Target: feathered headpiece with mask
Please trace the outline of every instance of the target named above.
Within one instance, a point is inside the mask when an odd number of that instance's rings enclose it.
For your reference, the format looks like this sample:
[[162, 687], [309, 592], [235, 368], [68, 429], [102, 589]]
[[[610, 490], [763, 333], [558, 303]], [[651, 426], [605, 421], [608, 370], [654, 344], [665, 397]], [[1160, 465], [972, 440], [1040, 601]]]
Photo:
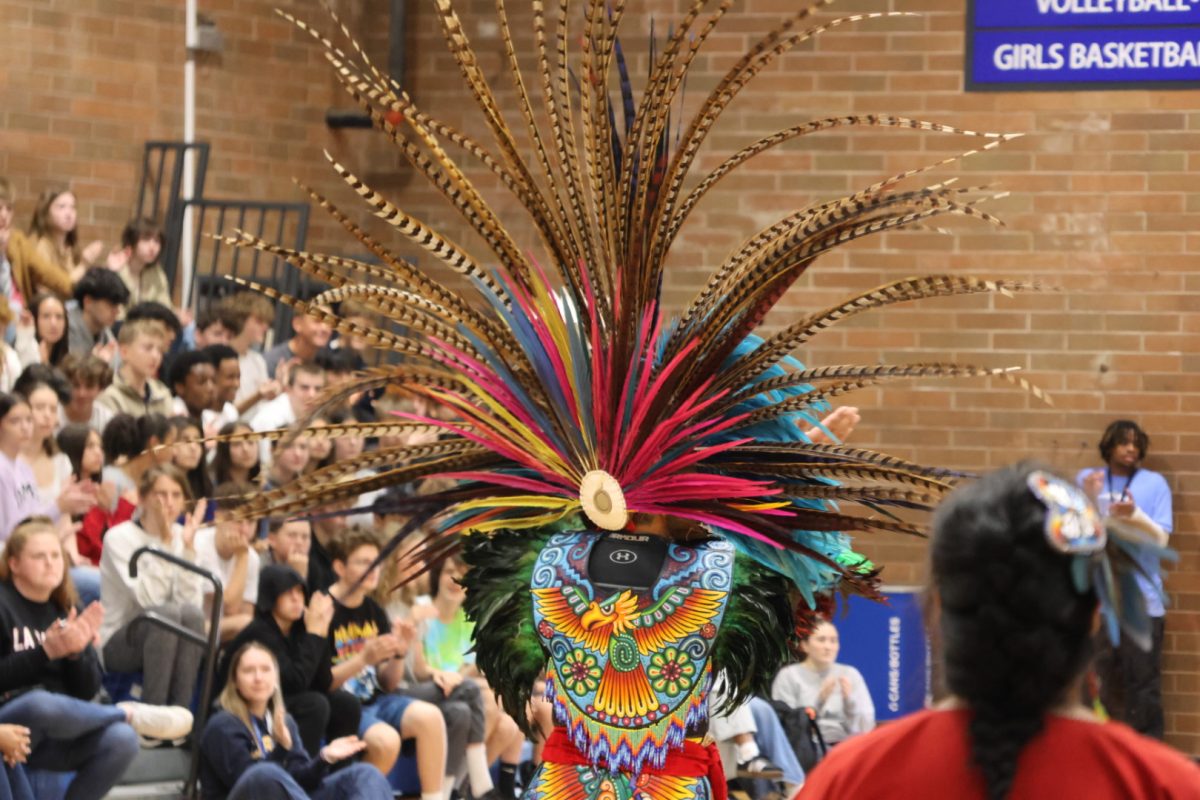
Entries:
[[[228, 243], [271, 253], [333, 288], [306, 302], [249, 281], [238, 281], [399, 359], [327, 392], [318, 405], [344, 401], [353, 392], [389, 385], [421, 396], [450, 413], [310, 429], [310, 436], [379, 436], [435, 425], [444, 433], [436, 442], [371, 450], [254, 497], [243, 514], [281, 516], [434, 476], [453, 479], [453, 488], [415, 499], [435, 532], [426, 555], [442, 556], [458, 532], [539, 531], [574, 519], [608, 531], [624, 528], [633, 514], [665, 515], [702, 524], [796, 585], [807, 600], [835, 586], [871, 594], [873, 567], [850, 551], [845, 532], [877, 529], [916, 533], [895, 510], [928, 508], [954, 483], [955, 473], [836, 443], [812, 444], [805, 435], [832, 399], [855, 389], [906, 378], [997, 375], [1013, 380], [1008, 370], [946, 363], [805, 367], [791, 356], [811, 338], [842, 319], [888, 305], [941, 296], [1026, 290], [1026, 284], [945, 274], [900, 279], [795, 320], [765, 338], [755, 335], [767, 314], [821, 254], [863, 237], [925, 224], [948, 214], [996, 223], [976, 205], [982, 193], [944, 183], [909, 188], [914, 179], [976, 150], [880, 180], [846, 197], [815, 201], [749, 236], [711, 275], [682, 313], [672, 314], [661, 304], [665, 263], [694, 208], [723, 178], [778, 144], [838, 128], [889, 127], [974, 137], [987, 150], [1010, 137], [893, 116], [844, 116], [802, 122], [748, 144], [699, 176], [696, 158], [714, 127], [747, 84], [793, 47], [834, 28], [897, 13], [857, 14], [818, 22], [812, 15], [833, 0], [821, 0], [781, 21], [731, 66], [683, 125], [673, 121], [689, 68], [733, 3], [696, 0], [650, 57], [651, 69], [639, 96], [633, 88], [618, 31], [628, 11], [621, 0], [560, 1], [552, 14], [541, 0], [530, 2], [537, 71], [528, 75], [519, 65], [504, 0], [495, 5], [514, 100], [502, 109], [450, 0], [433, 0], [447, 43], [492, 139], [480, 142], [417, 106], [404, 88], [379, 71], [347, 33], [348, 51], [285, 13], [320, 45], [342, 84], [413, 166], [456, 210], [488, 249], [474, 253], [381, 195], [330, 157], [332, 167], [393, 231], [427, 251], [436, 268], [426, 270], [400, 258], [315, 191], [310, 193], [379, 263], [295, 251], [240, 233]], [[385, 320], [379, 327], [366, 328], [325, 310], [353, 297]], [[535, 257], [510, 232], [505, 216], [525, 213], [543, 248]], [[510, 195], [501, 204], [485, 200], [465, 165], [498, 181]], [[372, 477], [336, 482], [367, 467], [378, 470]]]

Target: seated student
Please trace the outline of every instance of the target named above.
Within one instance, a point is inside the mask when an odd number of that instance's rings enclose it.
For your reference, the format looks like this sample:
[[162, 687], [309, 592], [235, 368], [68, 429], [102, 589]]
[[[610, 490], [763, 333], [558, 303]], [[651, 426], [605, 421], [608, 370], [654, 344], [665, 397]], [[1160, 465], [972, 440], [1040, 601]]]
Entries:
[[167, 387], [156, 378], [163, 356], [163, 336], [160, 323], [143, 319], [126, 322], [122, 325], [118, 340], [121, 363], [112, 382], [95, 400], [115, 414], [123, 413], [138, 416], [150, 413], [172, 416], [172, 397]]
[[26, 398], [13, 394], [0, 394], [0, 544], [4, 541], [21, 520], [33, 515], [47, 515], [58, 523], [65, 536], [69, 530], [70, 516], [83, 513], [96, 501], [96, 487], [89, 482], [70, 483], [53, 502], [44, 503], [38, 495], [37, 482], [29, 465], [21, 455], [32, 439], [33, 426], [32, 412]]
[[162, 227], [149, 218], [137, 218], [129, 221], [122, 230], [120, 248], [108, 259], [117, 265], [117, 273], [129, 291], [130, 302], [134, 304], [149, 301], [171, 306], [173, 302], [166, 272], [158, 261], [166, 242]]
[[[296, 721], [305, 750], [316, 752], [321, 742], [358, 734], [362, 707], [354, 696], [342, 690], [332, 690], [331, 658], [328, 636], [333, 610], [332, 600], [325, 593], [313, 593], [306, 608], [304, 578], [287, 565], [268, 565], [260, 574], [254, 619], [229, 646], [227, 653], [236, 652], [249, 641], [258, 642], [271, 651], [280, 667], [280, 684], [283, 695]], [[368, 745], [379, 735], [395, 744], [395, 733], [382, 730], [363, 733]], [[218, 680], [223, 681], [228, 670], [227, 657], [218, 672]]]
[[[234, 519], [233, 515], [257, 491], [252, 485], [243, 483], [224, 483], [215, 488], [211, 505], [216, 505], [215, 526], [197, 529], [194, 543], [197, 565], [217, 575], [223, 583], [223, 606], [221, 620], [221, 641], [230, 641], [250, 623], [257, 598], [260, 567], [260, 554], [250, 545], [254, 536], [255, 522], [247, 519]], [[210, 614], [214, 595], [205, 586], [204, 598], [206, 615]]]
[[205, 800], [260, 800], [268, 798], [339, 800], [352, 798], [366, 800], [390, 800], [393, 793], [382, 773], [365, 764], [355, 764], [332, 772], [332, 766], [364, 751], [366, 743], [354, 735], [331, 740], [311, 758], [304, 747], [295, 720], [288, 714], [280, 688], [279, 666], [270, 650], [255, 641], [238, 648], [230, 659], [227, 681], [217, 701], [220, 710], [207, 722], [200, 744], [200, 771], [201, 797]]
[[709, 732], [722, 750], [723, 757], [728, 749], [731, 758], [725, 762], [727, 776], [754, 781], [751, 796], [765, 797], [775, 790], [781, 780], [784, 784], [783, 797], [793, 797], [804, 782], [805, 772], [772, 705], [761, 697], [753, 697], [731, 710], [725, 709], [718, 693], [714, 692], [710, 697]]
[[875, 724], [874, 705], [861, 674], [855, 667], [835, 662], [840, 648], [837, 628], [827, 620], [820, 620], [799, 645], [805, 657], [803, 661], [783, 667], [773, 680], [771, 698], [794, 708], [812, 708], [816, 713], [816, 719], [827, 745], [832, 746], [856, 735], [872, 730]]
[[[357, 336], [339, 334], [329, 345], [330, 350], [339, 351], [350, 355], [351, 370], [361, 370], [367, 366], [366, 354], [369, 349], [369, 344], [365, 338]], [[378, 325], [378, 315], [371, 307], [359, 300], [351, 298], [342, 301], [338, 306], [337, 314], [341, 318], [365, 328], [371, 328]]]
[[[332, 335], [332, 328], [329, 323], [300, 313], [294, 313], [292, 319], [292, 337], [267, 351], [264, 356], [269, 376], [276, 378], [285, 383], [283, 375], [279, 373], [279, 366], [286, 363], [295, 364], [313, 362], [320, 351], [326, 348]], [[321, 306], [321, 311], [330, 312], [329, 306]]]
[[106, 267], [91, 267], [75, 285], [73, 290], [74, 304], [68, 307], [67, 315], [69, 351], [80, 356], [93, 354], [108, 362], [112, 361], [116, 347], [111, 327], [118, 318], [122, 307], [128, 302], [128, 291], [119, 277]]
[[[286, 383], [286, 391], [268, 403], [261, 404], [253, 417], [249, 420], [255, 431], [265, 431], [287, 428], [310, 411], [315, 400], [325, 386], [325, 372], [318, 366], [312, 363], [305, 362], [294, 365], [287, 370]], [[260, 459], [265, 466], [272, 460], [268, 442], [263, 441], [260, 447]]]
[[46, 365], [36, 364], [24, 369], [13, 386], [14, 392], [26, 398], [32, 411], [33, 434], [21, 454], [35, 476], [36, 486], [42, 504], [48, 506], [54, 503], [72, 479], [70, 460], [58, 451], [54, 436], [58, 421], [60, 406], [69, 400], [69, 386], [59, 371]]
[[[489, 735], [494, 733], [500, 720], [494, 699], [484, 697], [485, 691], [475, 680], [466, 680], [457, 672], [442, 674], [426, 671], [420, 680], [417, 675], [421, 645], [419, 634], [422, 623], [438, 613], [428, 596], [428, 572], [424, 570], [424, 563], [410, 554], [410, 548], [427, 534], [419, 529], [408, 536], [380, 569], [382, 578], [370, 597], [386, 609], [390, 618], [410, 621], [418, 628], [418, 636], [410, 647], [405, 662], [404, 679], [397, 689], [398, 693], [436, 705], [441, 711], [445, 720], [448, 744], [447, 772], [457, 783], [466, 774], [473, 796], [504, 797], [503, 790], [494, 788], [488, 768], [490, 760], [487, 747]], [[544, 720], [547, 732], [552, 728], [549, 703], [535, 702], [530, 714], [540, 726]], [[397, 515], [377, 512], [376, 517], [382, 521], [377, 528], [389, 529]], [[386, 511], [395, 508], [377, 502], [377, 510]], [[399, 591], [391, 591], [401, 580], [404, 584]]]
[[[171, 463], [183, 473], [188, 481], [191, 496], [197, 498], [212, 498], [214, 485], [204, 459], [203, 436], [198, 421], [186, 416], [174, 416], [167, 421], [176, 433], [174, 445], [171, 449]], [[203, 523], [211, 523], [214, 510], [210, 503]]]
[[126, 323], [142, 320], [149, 320], [158, 324], [163, 336], [162, 345], [165, 366], [166, 354], [174, 354], [176, 344], [180, 341], [182, 334], [182, 324], [179, 318], [169, 306], [161, 303], [150, 301], [143, 301], [130, 306], [124, 318]]
[[[357, 370], [362, 368], [354, 351], [347, 349], [328, 349], [319, 352], [314, 362], [325, 370], [327, 387], [336, 387], [347, 383], [353, 379]], [[357, 398], [353, 396], [349, 396], [340, 404], [340, 408], [348, 410]]]
[[69, 276], [58, 269], [55, 263], [38, 253], [35, 241], [13, 225], [13, 211], [16, 195], [8, 178], [0, 177], [0, 325], [8, 326], [19, 318], [20, 314], [40, 292], [38, 287], [45, 287], [45, 291], [62, 299], [71, 296], [71, 282]]
[[137, 578], [129, 576], [131, 554], [143, 546], [157, 547], [194, 562], [196, 557], [194, 546], [195, 533], [204, 514], [205, 500], [201, 500], [182, 526], [174, 521], [183, 513], [188, 496], [187, 480], [172, 466], [157, 466], [145, 472], [139, 485], [141, 520], [123, 522], [106, 533], [101, 560], [101, 595], [108, 609], [99, 633], [106, 670], [144, 673], [142, 700], [153, 705], [190, 705], [204, 651], [200, 647], [152, 624], [133, 625], [135, 617], [148, 610], [202, 634], [205, 630], [201, 578], [162, 559], [144, 557], [139, 561]]
[[1130, 554], [1109, 555], [1116, 547], [1099, 516], [1080, 489], [1028, 462], [999, 470], [956, 490], [935, 512], [930, 550], [932, 637], [939, 644], [949, 698], [932, 709], [919, 712], [838, 745], [811, 773], [800, 797], [825, 798], [889, 797], [1006, 798], [1200, 798], [1200, 767], [1176, 751], [1115, 722], [1104, 723], [1079, 701], [1100, 628], [1119, 621], [1121, 638], [1136, 630], [1149, 634], [1145, 609], [1124, 600], [1118, 605], [1095, 585], [1105, 573], [1132, 582]]
[[172, 361], [167, 382], [174, 394], [172, 405], [172, 414], [186, 416], [195, 420], [198, 425], [202, 425], [202, 414], [212, 406], [216, 391], [216, 370], [208, 354], [203, 351], [194, 350], [181, 353]]
[[[80, 281], [86, 267], [96, 263], [102, 256], [103, 244], [99, 241], [94, 241], [81, 250], [78, 242], [77, 217], [77, 206], [75, 194], [63, 184], [44, 189], [38, 199], [30, 225], [30, 235], [35, 241], [38, 252], [72, 283]], [[35, 285], [34, 290], [41, 288]]]
[[[103, 483], [104, 456], [101, 436], [87, 425], [71, 423], [58, 432], [56, 439], [58, 447], [71, 463], [72, 475], [77, 482], [90, 481], [98, 487], [96, 504], [83, 513], [85, 517], [95, 508], [107, 502], [111, 486]], [[98, 566], [100, 553], [98, 547], [92, 549], [88, 540], [81, 536], [82, 524], [75, 534], [76, 550], [81, 560], [76, 565]]]
[[515, 797], [515, 780], [524, 740], [518, 725], [502, 708], [475, 664], [472, 639], [472, 626], [463, 609], [465, 592], [460, 582], [465, 566], [453, 556], [432, 564], [428, 573], [434, 613], [424, 617], [418, 628], [418, 635], [413, 648], [412, 670], [418, 680], [431, 680], [448, 694], [461, 683], [471, 681], [482, 689], [482, 707], [485, 717], [480, 727], [483, 737], [467, 744], [466, 759], [472, 793], [477, 796], [492, 789], [491, 773], [480, 773], [493, 758], [499, 757], [499, 782], [496, 786], [497, 796], [509, 800]]
[[[211, 466], [214, 483], [218, 484], [233, 480], [261, 485], [258, 442], [250, 441], [224, 441], [217, 442]], [[221, 437], [237, 433], [249, 433], [253, 430], [244, 421], [225, 424], [218, 432]]]
[[95, 402], [101, 392], [112, 382], [113, 371], [105, 361], [93, 355], [80, 356], [68, 353], [63, 359], [59, 369], [71, 385], [70, 401], [60, 406], [59, 421], [60, 428], [70, 423], [86, 424], [101, 434], [113, 415], [109, 409]]
[[194, 325], [194, 332], [190, 344], [193, 350], [201, 350], [215, 344], [227, 345], [234, 332], [226, 326], [224, 317], [219, 313], [216, 304], [210, 304], [197, 314]]
[[308, 576], [308, 565], [312, 539], [311, 524], [309, 520], [301, 518], [285, 519], [280, 518], [270, 520], [267, 538], [267, 547], [263, 555], [265, 563], [289, 566], [302, 576]]
[[[270, 447], [275, 459], [268, 464], [261, 488], [268, 490], [280, 487], [294, 480], [302, 474], [309, 460], [309, 450], [310, 440], [302, 436], [298, 436], [291, 441], [277, 440], [271, 442]], [[267, 534], [268, 521], [264, 519], [259, 523], [258, 538], [263, 539]], [[324, 590], [328, 586], [319, 586], [314, 588]], [[254, 444], [256, 451], [259, 445]]]
[[138, 752], [137, 733], [156, 739], [173, 739], [188, 733], [193, 718], [186, 708], [148, 707], [137, 702], [108, 706], [89, 701], [100, 690], [101, 668], [92, 642], [105, 611], [97, 601], [79, 611], [57, 534], [48, 519], [35, 517], [19, 525], [12, 535], [0, 564], [0, 626], [6, 633], [0, 640], [0, 691], [7, 700], [0, 707], [0, 723], [22, 725], [29, 730], [28, 767], [75, 774], [67, 793], [68, 798], [101, 798], [116, 783]]
[[226, 320], [227, 326], [235, 332], [228, 343], [239, 355], [240, 377], [239, 390], [234, 402], [248, 414], [259, 402], [274, 399], [282, 389], [268, 371], [265, 359], [259, 351], [274, 320], [274, 306], [268, 298], [255, 292], [243, 291], [229, 296], [220, 302], [219, 311]]
[[139, 503], [138, 486], [144, 474], [153, 466], [171, 463], [176, 432], [164, 416], [157, 414], [149, 414], [136, 418], [126, 414], [118, 414], [107, 425], [101, 437], [105, 463], [96, 504], [85, 513], [77, 537], [81, 554], [95, 562], [99, 561], [104, 537], [111, 528], [132, 518]]
[[215, 344], [207, 347], [202, 351], [215, 367], [215, 388], [213, 401], [202, 413], [202, 420], [206, 436], [216, 435], [217, 431], [226, 424], [238, 421], [244, 412], [249, 410], [252, 403], [247, 403], [244, 409], [236, 405], [235, 401], [240, 383], [240, 370], [238, 354], [226, 344]]
[[400, 620], [393, 623], [380, 606], [367, 595], [376, 588], [380, 569], [371, 567], [379, 553], [379, 544], [371, 532], [360, 529], [351, 529], [331, 542], [333, 566], [338, 581], [329, 590], [335, 606], [329, 633], [333, 654], [332, 687], [348, 690], [362, 702], [363, 717], [360, 727], [368, 727], [376, 722], [385, 722], [399, 732], [402, 739], [416, 739], [418, 773], [423, 799], [434, 800], [441, 797], [443, 784], [448, 781], [446, 725], [442, 714], [435, 705], [393, 692], [403, 678], [404, 658], [416, 632], [411, 623]]
[[[328, 503], [313, 509], [311, 520], [312, 539], [310, 543], [308, 565], [308, 586], [310, 591], [326, 591], [337, 579], [332, 556], [337, 540], [346, 534], [349, 528], [346, 514], [341, 513], [353, 507], [353, 498]], [[342, 481], [353, 480], [344, 477]]]
[[15, 332], [14, 349], [23, 367], [37, 363], [59, 366], [68, 354], [69, 342], [67, 331], [67, 308], [63, 300], [53, 294], [42, 292], [29, 301], [28, 314], [23, 314], [18, 318]]

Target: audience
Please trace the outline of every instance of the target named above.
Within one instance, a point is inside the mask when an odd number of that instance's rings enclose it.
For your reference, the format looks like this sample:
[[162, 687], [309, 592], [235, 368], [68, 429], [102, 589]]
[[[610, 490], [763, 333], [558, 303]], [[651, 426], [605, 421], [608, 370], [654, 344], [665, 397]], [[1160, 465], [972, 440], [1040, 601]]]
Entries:
[[158, 262], [165, 244], [164, 232], [158, 224], [148, 218], [138, 218], [127, 223], [121, 234], [121, 247], [109, 261], [116, 261], [116, 271], [127, 288], [130, 302], [135, 304], [147, 301], [159, 303], [168, 306], [172, 306], [172, 294], [166, 272]]
[[[264, 354], [268, 375], [286, 383], [278, 368], [284, 364], [310, 363], [315, 360], [319, 352], [326, 348], [332, 335], [332, 329], [329, 323], [296, 312], [292, 318], [293, 337], [277, 345]], [[322, 311], [331, 312], [328, 306], [319, 306]]]
[[264, 356], [255, 348], [261, 348], [274, 320], [274, 306], [266, 297], [256, 292], [247, 291], [231, 295], [222, 301], [222, 307], [227, 313], [227, 324], [231, 325], [234, 333], [228, 344], [238, 353], [240, 370], [240, 386], [234, 402], [248, 415], [260, 401], [270, 401], [280, 393], [281, 387], [268, 370]]
[[293, 519], [272, 519], [269, 524], [267, 538], [267, 547], [264, 553], [264, 559], [268, 564], [288, 565], [303, 577], [309, 574], [309, 556], [312, 544], [311, 523], [307, 519], [295, 518]]
[[157, 323], [162, 334], [162, 348], [165, 363], [166, 354], [174, 353], [175, 345], [181, 341], [183, 328], [180, 319], [169, 306], [162, 303], [151, 301], [142, 301], [130, 307], [125, 317], [125, 323], [131, 323], [140, 320], [149, 320]]
[[369, 531], [354, 528], [333, 542], [332, 562], [337, 581], [329, 590], [335, 606], [329, 631], [333, 654], [332, 687], [347, 690], [362, 703], [363, 717], [359, 728], [367, 728], [378, 722], [388, 723], [403, 739], [416, 739], [418, 771], [423, 799], [441, 798], [443, 782], [450, 781], [446, 771], [446, 728], [442, 714], [434, 705], [394, 692], [403, 679], [405, 655], [415, 636], [413, 624], [403, 620], [391, 621], [381, 607], [368, 596], [378, 583], [379, 569], [374, 563], [379, 553], [378, 542]]
[[162, 329], [159, 323], [147, 319], [127, 320], [121, 328], [118, 340], [121, 363], [111, 383], [99, 396], [96, 401], [116, 414], [124, 413], [136, 416], [153, 413], [169, 416], [172, 412], [172, 397], [165, 385], [155, 378], [162, 361], [164, 342]]
[[279, 666], [270, 650], [255, 641], [241, 646], [230, 658], [226, 684], [217, 701], [220, 710], [207, 722], [200, 743], [201, 760], [200, 769], [201, 797], [207, 800], [259, 800], [263, 798], [289, 798], [390, 800], [393, 792], [380, 771], [359, 763], [333, 771], [331, 767], [365, 750], [367, 743], [353, 735], [332, 740], [310, 758], [304, 747], [296, 722], [287, 712], [280, 687]]
[[130, 558], [139, 547], [153, 546], [195, 563], [194, 539], [207, 501], [201, 500], [182, 526], [174, 521], [182, 515], [189, 497], [186, 479], [172, 466], [166, 465], [147, 469], [139, 484], [141, 519], [123, 522], [109, 530], [104, 539], [101, 561], [101, 592], [107, 611], [100, 633], [105, 668], [112, 671], [143, 673], [142, 700], [153, 705], [190, 705], [204, 649], [155, 625], [134, 623], [136, 617], [149, 610], [164, 618], [203, 635], [205, 628], [201, 579], [195, 574], [160, 558], [144, 557], [139, 561], [136, 578], [130, 575]]
[[[104, 459], [101, 435], [87, 425], [72, 423], [63, 427], [57, 435], [56, 440], [59, 449], [70, 461], [73, 479], [78, 482], [90, 481], [97, 486], [96, 503], [81, 515], [85, 519], [97, 509], [107, 508], [112, 485], [103, 482]], [[75, 562], [77, 567], [87, 566], [98, 567], [100, 552], [100, 535], [87, 537], [82, 522], [72, 538], [75, 542], [73, 557], [79, 556]], [[98, 582], [98, 572], [95, 577]]]
[[[259, 444], [250, 440], [232, 441], [217, 441], [211, 466], [214, 483], [219, 484], [231, 481], [245, 482], [257, 485], [261, 483], [260, 479]], [[219, 431], [220, 436], [253, 432], [251, 427], [245, 422], [234, 422], [225, 424]]]
[[215, 388], [213, 401], [202, 413], [202, 419], [206, 436], [214, 435], [222, 426], [239, 420], [244, 411], [248, 410], [253, 403], [246, 403], [243, 409], [235, 403], [240, 383], [240, 368], [238, 355], [230, 346], [222, 344], [215, 344], [207, 347], [202, 351], [209, 359], [215, 368]]
[[483, 718], [476, 726], [483, 736], [467, 744], [465, 757], [471, 791], [477, 797], [493, 788], [491, 777], [487, 770], [487, 753], [496, 754], [500, 760], [497, 789], [501, 797], [510, 800], [515, 797], [515, 779], [524, 739], [516, 722], [501, 707], [476, 666], [472, 643], [472, 625], [466, 618], [463, 608], [465, 592], [459, 581], [465, 568], [457, 558], [450, 557], [430, 565], [429, 577], [433, 611], [420, 622], [411, 667], [417, 680], [432, 681], [448, 696], [464, 681], [473, 681], [481, 689]]
[[17, 356], [24, 367], [36, 363], [59, 366], [69, 351], [69, 338], [67, 334], [67, 310], [63, 300], [56, 295], [48, 293], [40, 293], [33, 298], [27, 314], [22, 314], [16, 328], [14, 345]]
[[[317, 752], [322, 740], [330, 741], [345, 736], [358, 735], [362, 707], [354, 696], [342, 690], [332, 690], [331, 655], [328, 638], [333, 609], [332, 600], [325, 593], [314, 593], [307, 601], [303, 577], [285, 563], [265, 566], [259, 577], [258, 596], [253, 620], [229, 646], [228, 652], [236, 652], [248, 642], [257, 642], [272, 652], [280, 669], [280, 683], [284, 698], [295, 719], [306, 751]], [[222, 682], [229, 669], [224, 662], [218, 675]]]
[[36, 479], [31, 468], [21, 454], [29, 448], [33, 438], [33, 415], [27, 399], [18, 394], [1, 394], [0, 399], [0, 542], [5, 541], [18, 523], [30, 516], [45, 515], [58, 522], [62, 531], [69, 529], [71, 515], [84, 513], [95, 502], [96, 488], [89, 482], [69, 482], [58, 496], [49, 502], [43, 502], [38, 493]]
[[88, 562], [98, 565], [102, 553], [104, 536], [113, 527], [132, 518], [139, 504], [138, 484], [147, 470], [156, 465], [170, 462], [172, 449], [154, 450], [160, 444], [170, 445], [174, 440], [175, 431], [162, 415], [148, 415], [138, 418], [119, 414], [100, 437], [104, 456], [96, 502], [83, 516], [76, 534], [79, 552]]
[[95, 354], [107, 362], [111, 362], [115, 352], [115, 340], [111, 328], [128, 298], [128, 291], [117, 275], [104, 267], [93, 267], [76, 283], [73, 290], [74, 304], [67, 308], [68, 347], [70, 352], [80, 355]]
[[[286, 428], [311, 411], [315, 400], [325, 386], [325, 375], [321, 368], [310, 362], [302, 362], [287, 368], [286, 385], [288, 390], [273, 400], [261, 405], [249, 421], [256, 432]], [[272, 463], [269, 442], [263, 441], [260, 447], [260, 460], [265, 465]]]
[[[1118, 723], [1102, 724], [1079, 699], [1100, 623], [1098, 594], [1088, 576], [1096, 565], [1084, 563], [1085, 552], [1066, 548], [1093, 535], [1095, 521], [1076, 509], [1089, 508], [1086, 498], [1068, 482], [1044, 474], [1035, 477], [1033, 465], [1019, 465], [994, 472], [954, 492], [935, 512], [930, 550], [932, 618], [949, 700], [835, 747], [809, 776], [802, 798], [893, 797], [1017, 798], [1067, 796], [1103, 799], [1200, 796], [1200, 768], [1177, 752]], [[1049, 477], [1054, 500], [1044, 499], [1030, 486]]]
[[94, 355], [67, 354], [62, 361], [60, 370], [67, 379], [71, 388], [70, 399], [60, 407], [59, 422], [60, 427], [69, 423], [87, 424], [100, 434], [114, 414], [105, 406], [96, 402], [102, 390], [112, 382], [113, 372], [108, 364]]
[[59, 419], [60, 403], [65, 404], [70, 398], [68, 383], [55, 369], [36, 363], [24, 370], [14, 385], [14, 391], [25, 398], [30, 406], [33, 429], [32, 435], [21, 454], [34, 474], [39, 500], [45, 507], [53, 504], [72, 479], [72, 467], [69, 459], [58, 451], [55, 434]]
[[17, 320], [32, 298], [38, 296], [38, 286], [44, 286], [48, 292], [66, 300], [72, 294], [70, 277], [58, 269], [57, 263], [40, 255], [35, 241], [13, 226], [13, 205], [17, 196], [7, 178], [0, 177], [0, 298], [0, 325], [8, 326]]
[[806, 657], [802, 662], [784, 667], [775, 677], [772, 687], [772, 698], [793, 708], [812, 708], [816, 714], [816, 719], [826, 743], [833, 746], [853, 736], [872, 730], [875, 724], [874, 706], [861, 673], [852, 666], [835, 663], [840, 648], [837, 630], [831, 622], [823, 620], [818, 623], [799, 646]]
[[168, 382], [175, 396], [172, 405], [173, 414], [191, 417], [199, 427], [203, 424], [202, 416], [213, 404], [216, 394], [216, 370], [208, 353], [202, 350], [193, 350], [181, 353], [171, 362]]
[[[215, 505], [215, 526], [198, 529], [194, 544], [197, 565], [215, 574], [222, 582], [223, 594], [220, 624], [220, 637], [222, 641], [231, 641], [250, 623], [257, 600], [260, 568], [260, 555], [251, 545], [255, 532], [254, 522], [247, 519], [235, 519], [234, 515], [256, 492], [250, 484], [229, 482], [217, 486], [210, 505]], [[206, 615], [211, 613], [214, 596], [206, 585], [204, 597]]]
[[38, 253], [55, 268], [55, 275], [51, 278], [35, 281], [26, 297], [30, 297], [44, 287], [52, 291], [57, 291], [57, 287], [77, 283], [82, 277], [86, 268], [97, 261], [102, 256], [103, 244], [99, 241], [93, 241], [82, 250], [78, 242], [76, 197], [65, 185], [47, 189], [39, 196], [30, 225], [30, 236], [34, 241]]
[[75, 774], [67, 790], [67, 798], [102, 798], [115, 785], [138, 752], [137, 734], [156, 739], [172, 739], [186, 734], [193, 724], [191, 714], [184, 708], [152, 708], [137, 702], [108, 706], [88, 701], [100, 690], [101, 668], [92, 643], [105, 612], [97, 601], [80, 610], [66, 569], [62, 547], [51, 521], [43, 517], [32, 517], [13, 530], [0, 565], [0, 625], [6, 634], [0, 638], [0, 690], [7, 699], [0, 707], [0, 724], [24, 726], [29, 736], [25, 761], [32, 768]]
[[196, 315], [193, 338], [191, 343], [196, 350], [200, 350], [216, 344], [228, 345], [234, 331], [226, 326], [226, 320], [221, 314], [217, 305], [210, 305]]
[[[213, 482], [204, 457], [204, 447], [199, 423], [190, 417], [184, 416], [176, 416], [167, 420], [175, 432], [174, 445], [171, 450], [171, 461], [187, 478], [192, 498], [211, 498], [213, 494]], [[210, 504], [209, 513], [213, 510]]]

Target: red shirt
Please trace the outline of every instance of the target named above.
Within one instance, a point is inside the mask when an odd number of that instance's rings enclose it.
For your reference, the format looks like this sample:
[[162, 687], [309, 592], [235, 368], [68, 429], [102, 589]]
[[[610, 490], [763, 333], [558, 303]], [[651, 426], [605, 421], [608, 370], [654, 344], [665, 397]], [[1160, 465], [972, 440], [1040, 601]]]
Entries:
[[[1048, 798], [1055, 800], [1200, 800], [1200, 768], [1180, 753], [1119, 723], [1097, 723], [1049, 714], [1043, 729], [1022, 751], [1009, 799]], [[918, 798], [922, 800], [984, 800], [983, 776], [973, 767], [967, 728], [968, 710], [920, 712], [839, 744], [812, 772], [799, 797], [803, 799]]]
[[79, 553], [93, 565], [98, 565], [101, 556], [103, 538], [109, 529], [120, 523], [130, 520], [137, 507], [121, 496], [118, 501], [116, 510], [109, 512], [98, 505], [91, 508], [83, 517], [80, 529], [76, 533], [76, 540]]

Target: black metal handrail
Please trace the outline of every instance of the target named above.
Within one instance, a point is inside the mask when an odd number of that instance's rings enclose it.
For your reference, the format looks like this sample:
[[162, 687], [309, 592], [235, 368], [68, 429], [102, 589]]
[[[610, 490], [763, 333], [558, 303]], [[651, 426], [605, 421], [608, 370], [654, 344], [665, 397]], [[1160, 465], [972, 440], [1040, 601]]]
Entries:
[[203, 636], [175, 622], [153, 612], [144, 612], [133, 620], [130, 626], [130, 632], [140, 624], [150, 624], [159, 626], [187, 640], [207, 648], [201, 688], [200, 706], [194, 718], [191, 759], [188, 776], [183, 791], [184, 798], [198, 797], [197, 786], [200, 753], [199, 737], [207, 720], [211, 698], [216, 659], [220, 643], [220, 622], [223, 603], [223, 585], [218, 576], [174, 554], [152, 546], [144, 546], [137, 549], [130, 558], [129, 573], [131, 578], [137, 578], [139, 558], [147, 554], [167, 561], [208, 581], [213, 587], [213, 600], [210, 615], [208, 637]]

